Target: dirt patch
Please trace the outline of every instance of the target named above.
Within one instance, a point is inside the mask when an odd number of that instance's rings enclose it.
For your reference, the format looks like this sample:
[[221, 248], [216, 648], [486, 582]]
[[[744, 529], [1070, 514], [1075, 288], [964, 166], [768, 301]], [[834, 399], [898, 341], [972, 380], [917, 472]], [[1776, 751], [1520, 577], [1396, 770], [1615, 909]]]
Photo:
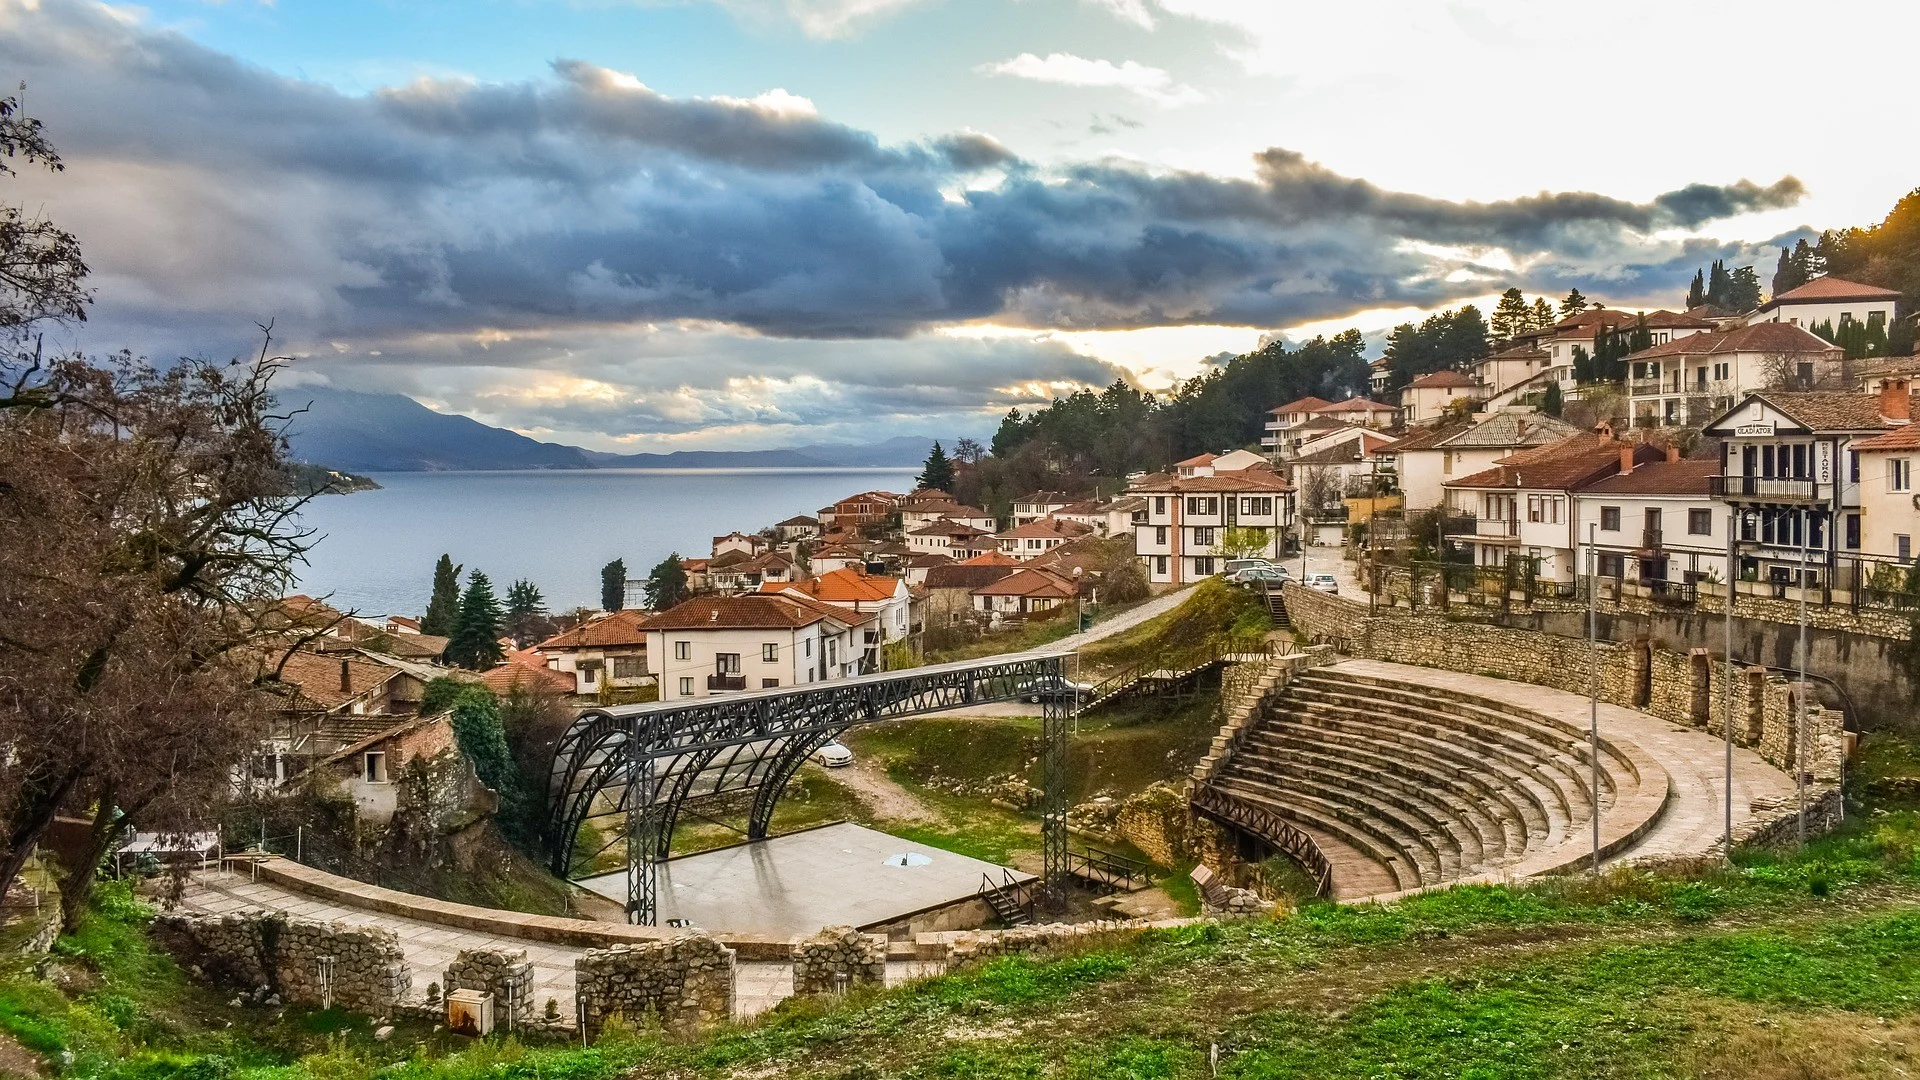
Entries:
[[914, 823], [939, 821], [942, 817], [916, 795], [887, 776], [882, 763], [870, 757], [862, 756], [849, 765], [833, 770], [832, 778], [855, 795], [876, 819]]
[[8, 1035], [0, 1032], [0, 1077], [19, 1077], [33, 1080], [48, 1075], [40, 1058], [22, 1046]]
[[1701, 1003], [1686, 1056], [1688, 1074], [1706, 1080], [1855, 1080], [1859, 1078], [1906, 1077], [1920, 1074], [1920, 1017], [1881, 1018], [1841, 1012], [1801, 1014], [1718, 1001]]

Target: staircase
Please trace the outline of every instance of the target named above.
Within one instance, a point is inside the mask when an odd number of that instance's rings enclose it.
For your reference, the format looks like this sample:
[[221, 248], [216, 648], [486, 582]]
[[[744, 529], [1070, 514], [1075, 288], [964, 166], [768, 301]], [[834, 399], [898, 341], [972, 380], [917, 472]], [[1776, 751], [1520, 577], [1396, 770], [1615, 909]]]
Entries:
[[1603, 855], [1626, 848], [1653, 823], [1665, 801], [1667, 777], [1642, 751], [1620, 740], [1600, 742], [1598, 797], [1591, 789], [1593, 759], [1584, 727], [1477, 694], [1375, 676], [1333, 666], [1301, 670], [1272, 696], [1207, 783], [1236, 799], [1263, 808], [1312, 839], [1334, 867], [1338, 896], [1408, 890], [1457, 881], [1531, 875], [1577, 866], [1590, 854], [1592, 821], [1601, 815]]
[[978, 895], [985, 901], [1003, 927], [1012, 927], [1031, 924], [1033, 920], [1033, 908], [1031, 884], [1015, 880], [1010, 871], [1003, 870], [1000, 881], [995, 881], [991, 874], [983, 874], [982, 884]]
[[1291, 629], [1290, 619], [1286, 610], [1281, 589], [1272, 587], [1271, 583], [1263, 582], [1261, 586], [1264, 600], [1268, 609], [1272, 626], [1276, 629]]

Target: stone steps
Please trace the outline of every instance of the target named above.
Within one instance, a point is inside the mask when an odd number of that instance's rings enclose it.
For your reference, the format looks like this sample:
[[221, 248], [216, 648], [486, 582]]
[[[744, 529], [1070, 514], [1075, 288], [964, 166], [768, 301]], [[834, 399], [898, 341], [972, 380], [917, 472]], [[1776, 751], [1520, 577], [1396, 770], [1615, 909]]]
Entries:
[[1231, 776], [1218, 781], [1219, 786], [1237, 796], [1260, 804], [1294, 824], [1331, 835], [1371, 860], [1391, 877], [1397, 891], [1419, 887], [1421, 883], [1417, 869], [1398, 846], [1381, 840], [1372, 833], [1352, 826], [1338, 816], [1323, 812], [1308, 802], [1282, 801], [1276, 799], [1270, 790], [1256, 786], [1243, 785]]
[[1415, 811], [1378, 797], [1376, 793], [1356, 791], [1351, 785], [1339, 782], [1329, 783], [1296, 770], [1275, 782], [1251, 770], [1236, 770], [1232, 778], [1241, 789], [1263, 792], [1270, 801], [1300, 801], [1368, 833], [1406, 855], [1423, 883], [1456, 877], [1465, 869], [1456, 837], [1448, 826], [1441, 825], [1444, 816], [1431, 807]]

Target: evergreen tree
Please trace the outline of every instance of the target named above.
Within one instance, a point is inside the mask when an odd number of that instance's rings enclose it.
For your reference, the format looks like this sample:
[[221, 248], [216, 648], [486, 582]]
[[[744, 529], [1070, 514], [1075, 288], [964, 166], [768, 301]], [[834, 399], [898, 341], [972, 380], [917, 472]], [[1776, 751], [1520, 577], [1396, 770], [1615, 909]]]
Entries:
[[609, 612], [620, 611], [624, 606], [626, 571], [624, 560], [617, 558], [602, 567], [600, 595], [602, 609]]
[[1576, 288], [1571, 289], [1561, 304], [1559, 310], [1559, 316], [1563, 319], [1576, 315], [1586, 310], [1589, 305], [1587, 298]]
[[1526, 332], [1531, 320], [1531, 311], [1520, 288], [1515, 287], [1505, 290], [1497, 304], [1490, 321], [1490, 332], [1493, 339], [1502, 342], [1509, 341], [1517, 335]]
[[928, 456], [923, 465], [923, 469], [916, 482], [919, 488], [934, 489], [951, 492], [954, 480], [952, 463], [946, 455], [940, 442], [936, 440]]
[[1686, 307], [1690, 310], [1701, 306], [1707, 303], [1707, 298], [1702, 271], [1696, 270], [1687, 294]]
[[1027, 438], [1028, 430], [1026, 422], [1018, 408], [1012, 408], [1002, 421], [991, 442], [991, 452], [993, 456], [1003, 458], [1010, 457], [1014, 452]]
[[689, 594], [687, 576], [679, 555], [675, 552], [670, 554], [653, 567], [649, 573], [645, 587], [646, 597], [649, 608], [656, 611], [663, 611], [684, 601]]
[[1595, 370], [1592, 355], [1581, 345], [1573, 345], [1571, 352], [1571, 367], [1573, 377], [1577, 385], [1586, 385], [1596, 381]]
[[1555, 310], [1545, 297], [1537, 297], [1532, 305], [1529, 329], [1530, 332], [1544, 331], [1552, 327], [1556, 321]]
[[525, 648], [532, 642], [551, 630], [543, 595], [538, 587], [529, 580], [520, 579], [513, 582], [507, 591], [505, 605], [506, 615], [505, 626], [519, 647]]
[[467, 587], [461, 597], [458, 616], [446, 654], [447, 660], [459, 666], [475, 670], [490, 668], [501, 662], [505, 654], [499, 642], [503, 627], [504, 615], [487, 576], [477, 569], [470, 574]]
[[1888, 332], [1888, 356], [1909, 356], [1914, 352], [1915, 344], [1914, 323], [1908, 318], [1896, 318]]
[[1756, 272], [1752, 266], [1744, 266], [1733, 269], [1728, 276], [1727, 295], [1729, 310], [1743, 313], [1756, 309], [1761, 302], [1762, 287]]
[[1714, 260], [1709, 269], [1707, 283], [1707, 302], [1727, 310], [1740, 310], [1733, 307], [1730, 296], [1732, 283], [1731, 278], [1724, 265], [1724, 260]]
[[1561, 416], [1564, 404], [1559, 382], [1555, 380], [1548, 383], [1542, 398], [1541, 409], [1546, 415], [1557, 418]]
[[431, 599], [421, 622], [421, 633], [444, 637], [451, 637], [457, 619], [460, 599], [459, 575], [463, 568], [452, 563], [449, 555], [444, 554], [439, 558], [434, 571]]

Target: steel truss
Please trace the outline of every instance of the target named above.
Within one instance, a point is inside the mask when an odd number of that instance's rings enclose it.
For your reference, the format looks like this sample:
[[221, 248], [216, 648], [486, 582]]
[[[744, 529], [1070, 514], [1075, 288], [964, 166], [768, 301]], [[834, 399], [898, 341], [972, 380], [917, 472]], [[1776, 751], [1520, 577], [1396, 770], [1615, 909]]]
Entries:
[[[623, 827], [596, 855], [624, 841], [627, 856], [629, 921], [652, 926], [658, 918], [658, 865], [667, 859], [678, 814], [689, 803], [731, 793], [751, 793], [748, 838], [765, 839], [774, 808], [794, 773], [822, 746], [854, 726], [896, 720], [959, 707], [1014, 699], [1032, 684], [1064, 679], [1065, 653], [1019, 655], [878, 674], [796, 688], [730, 694], [687, 702], [608, 707], [583, 713], [559, 741], [550, 771], [551, 809], [546, 838], [550, 867], [557, 876], [570, 877], [581, 828], [594, 819], [622, 819]], [[1043, 705], [1043, 894], [1057, 903], [1067, 878], [1066, 821], [1066, 742], [1072, 710], [1070, 703], [1047, 697]]]

